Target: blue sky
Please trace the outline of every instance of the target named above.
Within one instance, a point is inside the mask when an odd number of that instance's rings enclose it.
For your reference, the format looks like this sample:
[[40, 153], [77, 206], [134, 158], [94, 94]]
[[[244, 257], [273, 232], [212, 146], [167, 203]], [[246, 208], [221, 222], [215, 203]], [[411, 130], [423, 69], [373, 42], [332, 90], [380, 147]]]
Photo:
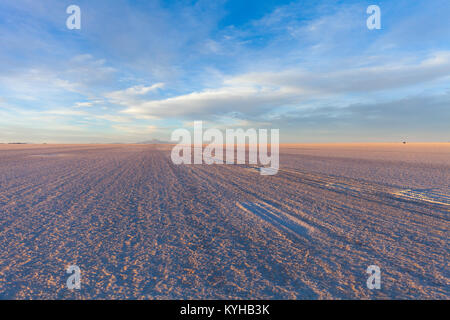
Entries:
[[[280, 128], [281, 142], [450, 141], [450, 0], [414, 1], [242, 1], [129, 1], [119, 0], [71, 1], [51, 0], [45, 1], [1, 0], [0, 8], [0, 142], [136, 142], [155, 138], [169, 141], [171, 130], [182, 127], [190, 128], [194, 120], [204, 120], [205, 127], [230, 128]], [[68, 30], [66, 8], [72, 3], [81, 7], [81, 30]], [[373, 3], [381, 7], [381, 30], [368, 30], [366, 8]]]

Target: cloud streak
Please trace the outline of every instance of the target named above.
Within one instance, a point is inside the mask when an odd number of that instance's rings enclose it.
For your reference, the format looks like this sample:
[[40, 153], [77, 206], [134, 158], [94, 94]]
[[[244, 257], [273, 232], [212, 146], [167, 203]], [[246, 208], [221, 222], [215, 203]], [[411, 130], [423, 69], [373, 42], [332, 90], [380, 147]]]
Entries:
[[125, 105], [129, 106], [122, 112], [130, 115], [139, 116], [175, 117], [184, 116], [193, 118], [201, 116], [205, 117], [225, 115], [236, 113], [250, 116], [261, 115], [274, 112], [278, 108], [287, 106], [301, 107], [304, 102], [311, 100], [319, 101], [333, 97], [337, 100], [345, 99], [348, 95], [382, 91], [394, 91], [399, 88], [410, 87], [421, 85], [450, 76], [450, 52], [437, 52], [416, 63], [398, 64], [390, 64], [329, 72], [314, 72], [302, 70], [286, 70], [275, 72], [253, 72], [226, 79], [221, 87], [158, 100], [138, 101], [132, 99], [120, 101]]

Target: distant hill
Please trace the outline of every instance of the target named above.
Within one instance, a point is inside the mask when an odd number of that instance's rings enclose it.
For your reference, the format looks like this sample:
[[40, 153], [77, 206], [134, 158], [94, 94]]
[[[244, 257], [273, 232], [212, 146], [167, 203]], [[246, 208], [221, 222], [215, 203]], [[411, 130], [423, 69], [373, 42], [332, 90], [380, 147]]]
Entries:
[[155, 139], [153, 139], [151, 140], [139, 142], [136, 144], [169, 144], [171, 143], [166, 141]]

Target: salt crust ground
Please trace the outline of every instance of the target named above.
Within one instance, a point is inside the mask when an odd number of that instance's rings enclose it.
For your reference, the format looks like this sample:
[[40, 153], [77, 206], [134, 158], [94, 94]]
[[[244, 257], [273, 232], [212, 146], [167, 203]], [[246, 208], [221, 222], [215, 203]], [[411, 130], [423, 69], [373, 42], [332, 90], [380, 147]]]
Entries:
[[[349, 144], [345, 145], [283, 145], [280, 156], [281, 168], [276, 176], [261, 176], [253, 165], [173, 165], [170, 160], [170, 147], [162, 145], [0, 145], [0, 298], [86, 299], [91, 298], [165, 299], [170, 298], [320, 299], [329, 298], [369, 299], [450, 298], [449, 235], [450, 144]], [[66, 266], [76, 263], [81, 269], [81, 290], [71, 292], [66, 287]], [[373, 291], [366, 289], [366, 267], [378, 264], [382, 273], [382, 289]]]

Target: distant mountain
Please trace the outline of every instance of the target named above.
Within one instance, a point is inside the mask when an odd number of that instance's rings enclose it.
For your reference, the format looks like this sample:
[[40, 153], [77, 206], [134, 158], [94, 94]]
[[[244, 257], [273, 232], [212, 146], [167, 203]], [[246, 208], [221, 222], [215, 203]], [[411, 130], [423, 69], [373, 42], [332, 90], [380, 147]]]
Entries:
[[139, 142], [136, 144], [169, 144], [171, 143], [166, 141], [155, 139], [153, 139], [151, 140]]

